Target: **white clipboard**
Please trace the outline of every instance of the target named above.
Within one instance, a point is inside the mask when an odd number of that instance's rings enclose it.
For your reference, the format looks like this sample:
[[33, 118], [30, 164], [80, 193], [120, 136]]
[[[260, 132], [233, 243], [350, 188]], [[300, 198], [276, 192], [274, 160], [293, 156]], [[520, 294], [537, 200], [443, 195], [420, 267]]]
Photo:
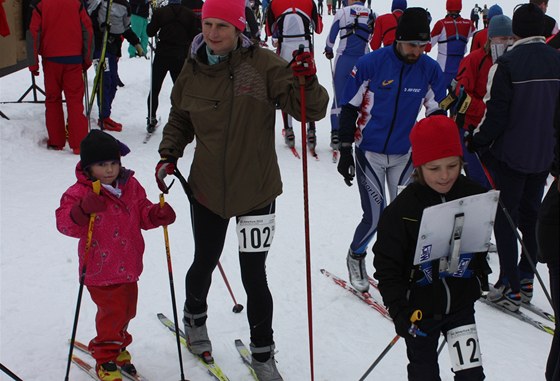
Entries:
[[463, 213], [465, 219], [461, 238], [460, 253], [470, 253], [487, 251], [489, 246], [495, 219], [499, 195], [499, 191], [492, 190], [485, 193], [466, 197], [440, 204], [424, 209], [421, 222], [414, 259], [414, 265], [448, 256], [450, 252], [455, 216]]

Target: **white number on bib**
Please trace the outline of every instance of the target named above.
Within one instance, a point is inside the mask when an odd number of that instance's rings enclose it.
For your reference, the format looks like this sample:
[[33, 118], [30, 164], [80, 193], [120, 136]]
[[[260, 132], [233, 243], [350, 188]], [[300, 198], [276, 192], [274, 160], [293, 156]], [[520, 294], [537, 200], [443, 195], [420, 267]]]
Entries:
[[453, 371], [455, 372], [476, 367], [482, 366], [482, 362], [476, 326], [475, 324], [471, 324], [452, 329], [447, 332], [447, 337], [448, 345]]
[[275, 227], [275, 216], [273, 213], [268, 215], [260, 216], [244, 216], [240, 217], [237, 223], [237, 232], [240, 252], [260, 252], [269, 250], [271, 244], [273, 239]]

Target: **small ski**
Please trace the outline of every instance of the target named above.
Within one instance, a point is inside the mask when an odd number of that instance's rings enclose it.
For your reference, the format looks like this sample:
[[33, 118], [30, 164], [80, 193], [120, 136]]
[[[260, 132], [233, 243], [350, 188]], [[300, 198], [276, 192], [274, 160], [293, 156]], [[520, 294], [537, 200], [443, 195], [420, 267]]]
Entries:
[[[187, 344], [186, 334], [179, 328], [179, 332], [180, 340], [181, 344], [187, 348], [191, 354], [197, 358], [201, 364], [205, 367], [209, 374], [219, 381], [229, 381], [229, 378], [225, 375], [221, 369], [215, 362], [211, 363], [207, 363], [199, 356], [191, 352]], [[175, 335], [175, 324], [170, 320], [162, 313], [158, 313], [157, 316], [161, 323], [166, 327]]]
[[289, 147], [292, 153], [296, 158], [300, 159], [300, 156], [296, 148], [294, 147]]
[[[520, 306], [529, 311], [546, 320], [548, 320], [554, 323], [556, 322], [556, 320], [554, 314], [550, 313], [531, 303], [527, 303], [523, 302]], [[494, 284], [490, 283], [489, 285], [494, 288]]]
[[379, 290], [378, 285], [378, 281], [373, 278], [369, 276], [368, 277], [368, 281], [371, 286], [378, 290]]
[[236, 348], [240, 355], [244, 363], [248, 368], [255, 381], [259, 381], [257, 376], [253, 368], [252, 367], [251, 355], [249, 350], [240, 339], [236, 339], [235, 344]]
[[550, 313], [531, 303], [522, 303], [521, 306], [522, 307], [545, 319], [550, 321], [554, 323], [556, 323], [556, 319], [554, 314]]
[[309, 152], [313, 158], [314, 157], [318, 162], [319, 158], [319, 157], [315, 149], [316, 148], [311, 148], [310, 147]]
[[511, 311], [503, 306], [489, 301], [485, 298], [479, 298], [478, 300], [503, 312], [535, 327], [538, 329], [543, 331], [552, 335], [554, 334], [554, 329], [544, 324], [539, 321], [532, 318], [530, 316], [519, 310], [515, 312]]
[[144, 138], [143, 143], [143, 144], [147, 144], [153, 135], [155, 133], [151, 132], [147, 132]]
[[334, 149], [332, 151], [332, 161], [333, 163], [337, 163], [338, 161], [338, 155], [339, 151]]
[[99, 381], [97, 374], [97, 373], [94, 367], [79, 357], [72, 355], [72, 362], [78, 366], [78, 367], [89, 375], [95, 380]]
[[[147, 381], [149, 380], [138, 373], [134, 375], [125, 371], [121, 368], [120, 368], [122, 375], [128, 379], [135, 381]], [[75, 340], [74, 345], [75, 348], [91, 356], [91, 354], [88, 348], [88, 346], [81, 342], [77, 340]]]
[[334, 283], [345, 289], [357, 297], [364, 302], [369, 306], [374, 309], [387, 319], [392, 321], [392, 320], [387, 309], [368, 292], [360, 292], [355, 289], [348, 284], [348, 282], [340, 278], [324, 269], [319, 270], [326, 276], [334, 281]]

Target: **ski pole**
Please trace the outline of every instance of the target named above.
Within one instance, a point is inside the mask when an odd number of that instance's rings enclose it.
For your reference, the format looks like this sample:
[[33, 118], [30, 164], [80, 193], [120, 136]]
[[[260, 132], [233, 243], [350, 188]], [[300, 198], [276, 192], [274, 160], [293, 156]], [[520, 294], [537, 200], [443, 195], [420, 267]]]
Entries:
[[[364, 381], [367, 377], [389, 351], [395, 344], [399, 340], [400, 336], [396, 335], [390, 342], [387, 346], [367, 370], [361, 377], [359, 381]], [[420, 310], [415, 310], [410, 318], [412, 325], [417, 321], [422, 320], [422, 314]]]
[[[88, 259], [89, 259], [89, 253], [91, 246], [94, 224], [96, 216], [96, 213], [91, 213], [90, 216], [87, 234], [86, 244], [84, 250], [83, 264], [82, 267], [79, 280], [79, 288], [77, 301], [71, 337], [65, 377], [65, 381], [69, 380], [70, 365], [71, 365], [74, 346], [80, 309], [84, 285]], [[92, 183], [93, 191], [95, 194], [99, 195], [101, 187], [101, 182], [98, 180]]]
[[14, 373], [2, 364], [0, 362], [0, 370], [1, 370], [15, 381], [24, 381], [20, 378]]
[[[522, 252], [525, 254], [526, 258], [530, 265], [549, 303], [553, 307], [552, 299], [545, 285], [527, 248], [518, 230], [516, 225], [507, 209], [503, 203], [502, 199], [500, 196], [498, 200], [500, 207], [506, 218], [516, 237], [522, 248]], [[475, 154], [489, 182], [493, 189], [496, 189], [495, 183], [491, 175], [486, 166], [482, 161], [477, 151]]]
[[84, 90], [84, 99], [85, 109], [86, 115], [88, 115], [87, 119], [88, 125], [88, 132], [91, 131], [91, 122], [89, 117], [90, 113], [89, 108], [88, 110], [89, 105], [88, 101], [89, 97], [89, 86], [88, 79], [87, 70], [83, 70]]
[[220, 261], [218, 261], [218, 267], [223, 279], [230, 294], [234, 303], [234, 306], [232, 310], [235, 313], [239, 313], [243, 310], [244, 306], [238, 303], [237, 303], [236, 299], [232, 290], [229, 283]]
[[[178, 352], [179, 363], [180, 367], [181, 381], [186, 381], [185, 379], [182, 359], [178, 320], [175, 292], [174, 291], [174, 285], [172, 267], [170, 248], [169, 241], [167, 225], [163, 225], [164, 238], [168, 271], [171, 297], [173, 314], [174, 321], [175, 327], [175, 333]], [[159, 197], [159, 204], [162, 209], [165, 203], [164, 195], [162, 192]]]
[[[308, 191], [307, 155], [306, 112], [305, 85], [305, 76], [298, 76], [300, 91], [301, 125], [301, 129], [303, 152], [302, 158], [303, 180], [304, 214], [305, 240], [306, 266], [307, 299], [308, 321], [310, 360], [310, 364], [311, 380], [314, 381], [314, 367], [313, 344], [313, 330], [312, 307], [311, 272], [310, 238], [310, 234]], [[304, 52], [304, 44], [299, 44], [298, 55]]]
[[[237, 302], [232, 289], [229, 283], [226, 275], [219, 260], [218, 263], [218, 267], [228, 290], [234, 302], [234, 306], [232, 310], [234, 313], [238, 313], [242, 311], [244, 307]], [[192, 201], [192, 191], [187, 181], [179, 170], [176, 167], [174, 174], [179, 180], [182, 186], [185, 193], [190, 201]]]

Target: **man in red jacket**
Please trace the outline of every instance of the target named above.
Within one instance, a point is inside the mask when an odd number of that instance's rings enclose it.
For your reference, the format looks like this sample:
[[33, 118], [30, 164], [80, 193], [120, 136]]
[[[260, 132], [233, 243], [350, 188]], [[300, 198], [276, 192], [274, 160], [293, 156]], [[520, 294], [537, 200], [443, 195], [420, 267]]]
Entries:
[[[42, 63], [44, 74], [44, 83], [46, 95], [45, 105], [46, 109], [45, 116], [48, 135], [47, 147], [56, 150], [61, 150], [65, 147], [67, 133], [69, 145], [75, 154], [80, 154], [80, 142], [88, 134], [88, 124], [84, 112], [82, 100], [84, 96], [84, 83], [82, 73], [90, 67], [92, 62], [92, 44], [93, 32], [90, 18], [80, 0], [39, 0], [34, 6], [29, 29], [33, 38], [34, 56], [34, 63], [28, 68], [35, 75], [39, 74], [38, 54], [42, 55]], [[67, 106], [68, 122], [68, 128], [67, 132], [62, 105], [62, 92], [64, 92]]]
[[400, 18], [407, 6], [407, 0], [392, 0], [391, 12], [380, 16], [375, 21], [373, 35], [370, 44], [371, 50], [376, 50], [384, 46], [389, 46], [394, 42], [397, 25]]

